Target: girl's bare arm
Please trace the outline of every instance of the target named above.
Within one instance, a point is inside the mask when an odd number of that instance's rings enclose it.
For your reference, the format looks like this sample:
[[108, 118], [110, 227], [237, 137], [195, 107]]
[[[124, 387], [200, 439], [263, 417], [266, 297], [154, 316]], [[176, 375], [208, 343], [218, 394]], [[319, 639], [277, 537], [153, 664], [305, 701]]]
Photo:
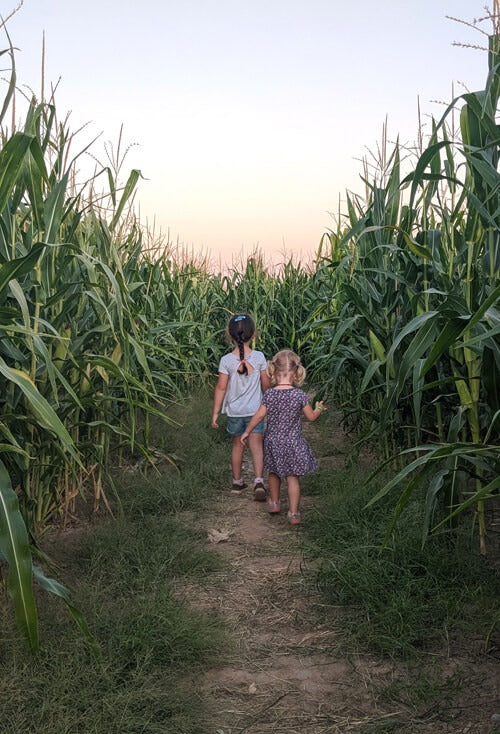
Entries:
[[326, 409], [322, 400], [316, 403], [314, 410], [309, 403], [303, 408], [303, 412], [306, 418], [310, 421], [315, 421]]
[[215, 390], [213, 404], [212, 420], [211, 424], [213, 428], [218, 428], [217, 420], [221, 409], [225, 393], [227, 388], [229, 376], [223, 373], [219, 373], [218, 381]]

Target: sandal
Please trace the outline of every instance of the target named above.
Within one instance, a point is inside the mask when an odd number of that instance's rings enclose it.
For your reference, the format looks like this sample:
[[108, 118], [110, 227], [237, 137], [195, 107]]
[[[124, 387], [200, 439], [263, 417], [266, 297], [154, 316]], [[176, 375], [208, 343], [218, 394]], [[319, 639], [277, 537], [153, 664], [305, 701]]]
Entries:
[[275, 502], [269, 499], [267, 503], [267, 509], [269, 514], [276, 514], [280, 512], [280, 502], [279, 500]]
[[255, 482], [253, 490], [253, 496], [255, 501], [261, 501], [261, 502], [266, 500], [266, 490], [264, 484], [261, 482]]
[[290, 525], [297, 525], [301, 523], [301, 515], [298, 511], [298, 513], [294, 513], [288, 512], [287, 514], [287, 518]]

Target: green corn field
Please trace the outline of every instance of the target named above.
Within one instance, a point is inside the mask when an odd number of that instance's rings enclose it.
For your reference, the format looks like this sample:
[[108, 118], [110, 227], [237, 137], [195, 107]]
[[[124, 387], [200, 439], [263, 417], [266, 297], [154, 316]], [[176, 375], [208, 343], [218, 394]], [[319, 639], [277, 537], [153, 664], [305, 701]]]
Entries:
[[[370, 505], [392, 490], [397, 498], [388, 533], [417, 489], [426, 505], [423, 537], [441, 527], [452, 531], [458, 514], [471, 507], [482, 553], [488, 550], [485, 504], [496, 500], [500, 486], [500, 204], [498, 100], [500, 95], [500, 38], [498, 27], [490, 37], [484, 89], [454, 99], [420, 148], [409, 151], [383, 137], [378, 156], [364, 166], [365, 194], [346, 194], [346, 209], [322, 238], [313, 267], [289, 261], [276, 269], [268, 268], [259, 253], [225, 273], [212, 272], [205, 262], [180, 256], [168, 243], [153, 247], [130, 206], [141, 174], [134, 169], [123, 184], [111, 166], [97, 170], [92, 180], [78, 188], [75, 172], [81, 154], [66, 121], [60, 122], [54, 104], [32, 99], [22, 129], [6, 126], [17, 85], [13, 47], [3, 51], [12, 61], [10, 82], [1, 112], [0, 194], [0, 557], [8, 566], [7, 583], [18, 623], [35, 651], [39, 645], [32, 573], [45, 588], [61, 595], [80, 625], [86, 628], [66, 591], [32, 563], [32, 545], [50, 524], [65, 523], [81, 499], [97, 509], [109, 504], [110, 465], [136, 455], [152, 462], [157, 448], [151, 443], [151, 419], [169, 421], [169, 406], [213, 379], [218, 361], [226, 346], [224, 331], [229, 315], [238, 309], [252, 313], [258, 326], [258, 345], [268, 356], [285, 346], [299, 351], [308, 369], [309, 386], [341, 412], [344, 425], [383, 457], [375, 473], [389, 467], [392, 476], [372, 498]], [[104, 180], [108, 190], [96, 194]], [[452, 125], [458, 110], [460, 125]]]

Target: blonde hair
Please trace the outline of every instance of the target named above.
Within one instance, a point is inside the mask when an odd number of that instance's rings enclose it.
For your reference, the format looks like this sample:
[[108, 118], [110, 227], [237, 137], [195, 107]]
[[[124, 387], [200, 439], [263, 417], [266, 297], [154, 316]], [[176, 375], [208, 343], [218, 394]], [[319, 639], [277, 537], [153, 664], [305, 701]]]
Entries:
[[285, 376], [289, 377], [291, 384], [297, 387], [301, 386], [304, 382], [306, 375], [306, 371], [302, 364], [297, 354], [290, 350], [282, 350], [276, 354], [272, 360], [268, 362], [267, 371], [273, 383], [276, 384], [278, 375], [282, 377]]

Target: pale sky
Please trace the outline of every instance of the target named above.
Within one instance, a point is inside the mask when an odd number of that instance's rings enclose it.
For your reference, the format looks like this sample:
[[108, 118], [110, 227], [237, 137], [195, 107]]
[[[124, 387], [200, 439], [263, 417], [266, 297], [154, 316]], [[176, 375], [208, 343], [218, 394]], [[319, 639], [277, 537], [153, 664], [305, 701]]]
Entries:
[[[188, 249], [227, 261], [258, 246], [272, 261], [280, 260], [282, 251], [299, 253], [303, 259], [315, 251], [323, 232], [333, 225], [330, 212], [336, 211], [346, 189], [362, 191], [360, 157], [377, 146], [386, 115], [390, 138], [412, 143], [417, 135], [417, 98], [425, 116], [440, 116], [444, 108], [433, 100], [451, 101], [453, 83], [457, 93], [483, 87], [487, 72], [486, 53], [452, 46], [453, 41], [484, 45], [486, 38], [474, 30], [445, 18], [447, 14], [469, 22], [484, 15], [484, 3], [467, 0], [362, 0], [191, 0], [26, 0], [7, 26], [15, 48], [18, 80], [40, 94], [42, 32], [46, 40], [45, 87], [61, 78], [55, 99], [59, 117], [70, 111], [72, 131], [88, 124], [75, 140], [73, 153], [99, 133], [103, 134], [92, 150], [101, 159], [104, 141], [116, 143], [122, 123], [125, 145], [133, 144], [124, 162], [122, 183], [132, 167], [140, 169], [146, 180], [140, 181], [137, 198], [143, 223], [153, 224]], [[0, 0], [0, 12], [5, 18], [17, 1]], [[490, 33], [489, 22], [479, 26]]]

